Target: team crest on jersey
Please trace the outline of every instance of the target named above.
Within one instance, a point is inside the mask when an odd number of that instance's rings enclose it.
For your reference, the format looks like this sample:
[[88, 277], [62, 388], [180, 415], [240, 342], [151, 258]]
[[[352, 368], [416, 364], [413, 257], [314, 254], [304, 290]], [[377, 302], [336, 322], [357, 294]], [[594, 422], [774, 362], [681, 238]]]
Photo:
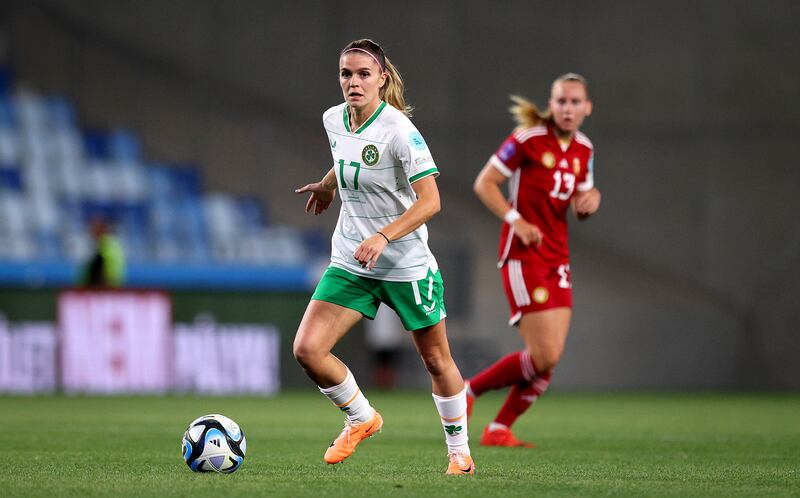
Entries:
[[548, 151], [543, 154], [541, 160], [542, 164], [548, 169], [552, 169], [555, 165], [556, 160], [554, 154]]
[[574, 158], [573, 159], [573, 166], [574, 174], [577, 175], [580, 173], [580, 159], [576, 157]]
[[547, 302], [549, 298], [549, 292], [547, 288], [542, 286], [539, 286], [534, 289], [532, 296], [535, 302], [539, 304], [543, 304]]
[[378, 162], [379, 158], [379, 152], [376, 146], [369, 144], [362, 149], [361, 157], [365, 164], [369, 166], [373, 166]]

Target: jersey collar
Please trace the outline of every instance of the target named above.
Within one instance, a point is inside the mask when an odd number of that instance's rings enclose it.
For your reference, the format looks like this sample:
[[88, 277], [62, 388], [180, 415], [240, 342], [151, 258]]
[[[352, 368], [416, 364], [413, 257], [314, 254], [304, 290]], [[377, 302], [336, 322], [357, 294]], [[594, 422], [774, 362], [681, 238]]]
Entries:
[[371, 123], [375, 121], [386, 105], [386, 101], [382, 101], [379, 105], [367, 121], [366, 121], [354, 132], [351, 131], [349, 121], [349, 105], [346, 104], [343, 109], [343, 120], [346, 131], [349, 133], [359, 134], [367, 128]]
[[555, 131], [555, 125], [549, 123], [547, 126], [549, 134], [554, 142], [557, 144], [559, 150], [565, 153], [570, 149], [575, 140], [577, 136], [577, 132], [567, 143], [566, 148], [562, 148], [561, 144], [561, 140], [558, 136]]

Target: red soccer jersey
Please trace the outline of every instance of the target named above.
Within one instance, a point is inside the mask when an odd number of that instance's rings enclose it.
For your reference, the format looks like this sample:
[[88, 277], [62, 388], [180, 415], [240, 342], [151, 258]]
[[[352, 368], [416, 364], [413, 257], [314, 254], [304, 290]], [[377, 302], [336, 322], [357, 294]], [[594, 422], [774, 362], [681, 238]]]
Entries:
[[554, 266], [569, 260], [567, 217], [570, 201], [575, 191], [587, 191], [593, 188], [593, 145], [585, 134], [578, 132], [564, 150], [551, 126], [540, 125], [534, 127], [515, 130], [500, 147], [490, 160], [493, 166], [509, 179], [509, 203], [516, 208], [525, 220], [539, 227], [543, 235], [542, 245], [538, 247], [532, 244], [527, 247], [514, 234], [509, 224], [503, 223], [499, 244], [499, 267], [509, 259], [542, 263], [548, 266]]

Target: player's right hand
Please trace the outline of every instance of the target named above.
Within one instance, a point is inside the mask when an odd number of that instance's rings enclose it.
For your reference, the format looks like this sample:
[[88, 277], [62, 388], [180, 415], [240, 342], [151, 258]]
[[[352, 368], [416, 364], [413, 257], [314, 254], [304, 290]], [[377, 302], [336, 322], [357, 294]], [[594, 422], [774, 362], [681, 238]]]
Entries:
[[538, 247], [542, 244], [543, 235], [537, 226], [528, 222], [521, 218], [513, 223], [512, 227], [516, 236], [519, 237], [525, 246], [529, 246], [530, 244], [534, 244]]
[[365, 268], [369, 270], [373, 269], [379, 257], [388, 244], [388, 242], [384, 235], [376, 234], [366, 239], [358, 246], [354, 252], [354, 258], [358, 261], [362, 268]]
[[329, 189], [323, 186], [322, 182], [318, 182], [309, 184], [295, 190], [296, 193], [301, 194], [307, 192], [311, 192], [311, 195], [308, 200], [305, 208], [305, 212], [313, 212], [314, 215], [319, 215], [327, 209], [335, 198], [336, 189]]

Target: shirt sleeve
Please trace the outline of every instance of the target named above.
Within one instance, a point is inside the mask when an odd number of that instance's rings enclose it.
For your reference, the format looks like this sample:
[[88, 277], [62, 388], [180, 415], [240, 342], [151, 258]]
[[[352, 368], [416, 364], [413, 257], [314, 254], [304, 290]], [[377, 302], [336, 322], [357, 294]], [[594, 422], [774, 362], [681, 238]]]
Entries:
[[490, 163], [502, 174], [509, 178], [517, 168], [521, 165], [524, 155], [521, 145], [512, 134], [501, 145], [495, 153], [490, 159]]
[[591, 190], [594, 186], [593, 174], [594, 162], [594, 151], [592, 150], [590, 154], [585, 175], [581, 182], [577, 186], [577, 190], [581, 192], [585, 192]]
[[431, 175], [438, 176], [439, 172], [431, 153], [423, 137], [415, 127], [412, 125], [402, 129], [395, 137], [393, 144], [393, 151], [398, 160], [402, 163], [403, 168], [409, 183], [413, 183], [421, 179]]

